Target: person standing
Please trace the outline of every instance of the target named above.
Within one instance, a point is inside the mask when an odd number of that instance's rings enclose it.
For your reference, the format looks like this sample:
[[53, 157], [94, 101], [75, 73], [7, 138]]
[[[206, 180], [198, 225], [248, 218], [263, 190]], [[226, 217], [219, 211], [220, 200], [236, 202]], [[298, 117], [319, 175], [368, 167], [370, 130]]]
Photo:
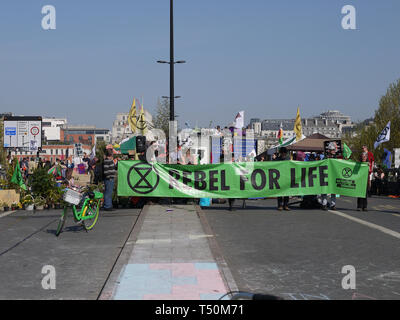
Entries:
[[113, 151], [110, 149], [106, 149], [106, 154], [105, 152], [106, 157], [104, 160], [103, 167], [103, 171], [105, 187], [104, 198], [104, 210], [109, 211], [114, 211], [112, 205], [112, 198], [114, 186], [114, 183], [116, 175], [116, 168], [113, 159]]
[[369, 163], [369, 167], [368, 184], [368, 188], [367, 192], [369, 197], [371, 196], [371, 176], [373, 172], [374, 166], [375, 164], [374, 157], [373, 153], [368, 150], [367, 145], [364, 145], [362, 146], [363, 152], [367, 153], [367, 158]]
[[[332, 159], [333, 159], [337, 158], [336, 154], [337, 150], [337, 146], [335, 142], [331, 142], [328, 146], [328, 151], [325, 158]], [[326, 194], [322, 194], [321, 196], [322, 204], [322, 208], [324, 211], [328, 210], [328, 195]], [[336, 194], [331, 194], [330, 197], [330, 202], [329, 206], [331, 210], [336, 210]]]
[[[367, 186], [366, 194], [365, 198], [357, 198], [357, 211], [368, 211], [367, 208], [367, 201], [368, 183]], [[369, 161], [368, 157], [368, 153], [367, 152], [363, 152], [361, 155], [361, 162], [367, 162]], [[369, 181], [369, 177], [368, 175], [368, 179]]]
[[[289, 201], [289, 197], [287, 196], [283, 197], [278, 197], [277, 199], [278, 205], [278, 209], [279, 211], [286, 210], [284, 211], [289, 211], [291, 210], [288, 206]], [[280, 150], [279, 157], [278, 155], [275, 159], [275, 161], [285, 161], [290, 160], [290, 156], [287, 151], [288, 150], [284, 147], [283, 146]]]

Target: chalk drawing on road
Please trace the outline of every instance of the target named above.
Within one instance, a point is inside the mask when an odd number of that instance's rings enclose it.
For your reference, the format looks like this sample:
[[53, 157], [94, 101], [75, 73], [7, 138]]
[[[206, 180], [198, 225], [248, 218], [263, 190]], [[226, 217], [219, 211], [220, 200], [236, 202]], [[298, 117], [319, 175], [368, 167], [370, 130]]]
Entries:
[[321, 293], [320, 293], [317, 295], [313, 294], [297, 293], [282, 293], [281, 296], [286, 295], [287, 295], [293, 300], [331, 300], [329, 297]]
[[381, 274], [378, 276], [368, 279], [369, 280], [376, 280], [387, 281], [400, 282], [400, 272], [387, 272], [389, 273], [385, 273]]
[[376, 298], [368, 296], [363, 294], [357, 293], [353, 293], [352, 298], [352, 300], [360, 300], [358, 299], [366, 300], [364, 299], [369, 300], [377, 300]]

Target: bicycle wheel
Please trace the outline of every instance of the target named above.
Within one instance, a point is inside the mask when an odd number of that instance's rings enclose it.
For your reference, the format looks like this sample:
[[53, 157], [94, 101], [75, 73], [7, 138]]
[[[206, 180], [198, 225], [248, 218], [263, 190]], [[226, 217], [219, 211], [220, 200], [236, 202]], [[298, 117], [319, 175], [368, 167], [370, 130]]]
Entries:
[[65, 222], [67, 218], [67, 206], [65, 206], [60, 219], [58, 225], [56, 232], [56, 236], [58, 237], [62, 231], [65, 224]]
[[82, 219], [86, 217], [90, 217], [87, 219], [83, 220], [83, 225], [85, 229], [87, 231], [92, 229], [96, 223], [99, 215], [100, 204], [99, 206], [100, 200], [96, 201], [92, 200], [93, 201], [89, 201], [84, 209], [82, 216]]

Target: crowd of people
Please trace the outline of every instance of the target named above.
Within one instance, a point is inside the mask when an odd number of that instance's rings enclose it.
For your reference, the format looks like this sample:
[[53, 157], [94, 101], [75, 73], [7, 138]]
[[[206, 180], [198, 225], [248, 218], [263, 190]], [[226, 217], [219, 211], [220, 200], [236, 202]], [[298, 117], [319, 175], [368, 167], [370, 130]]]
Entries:
[[[115, 151], [111, 145], [108, 145], [105, 151], [103, 163], [96, 156], [89, 156], [85, 153], [79, 158], [72, 162], [64, 161], [57, 159], [54, 164], [49, 161], [43, 161], [38, 157], [24, 158], [20, 159], [20, 165], [22, 176], [27, 182], [29, 178], [34, 172], [36, 168], [41, 167], [53, 174], [57, 182], [60, 183], [67, 181], [69, 185], [74, 185], [74, 169], [80, 173], [89, 175], [89, 184], [95, 184], [104, 183], [104, 210], [109, 211], [113, 211], [113, 205], [112, 201], [115, 183], [117, 175], [117, 167], [118, 159], [126, 160], [131, 159], [146, 161], [145, 152], [140, 153], [136, 156], [128, 155], [115, 157]], [[367, 211], [368, 203], [367, 198], [373, 193], [380, 195], [385, 191], [385, 174], [382, 169], [376, 168], [374, 156], [364, 144], [359, 162], [368, 162], [369, 171], [367, 185], [367, 191], [366, 198], [357, 198], [357, 210]], [[344, 158], [337, 152], [338, 148], [334, 141], [328, 145], [327, 152], [306, 152], [300, 151], [290, 154], [285, 147], [280, 148], [277, 152], [267, 159], [262, 155], [253, 161], [286, 161], [290, 160], [303, 161], [316, 161], [331, 158]], [[321, 208], [324, 210], [336, 210], [336, 195], [319, 194], [321, 195], [303, 196], [301, 202], [300, 207], [305, 208]], [[177, 147], [175, 151], [170, 156], [176, 158], [178, 164], [191, 165], [197, 165], [199, 161], [198, 155], [192, 154], [189, 149], [182, 153], [182, 147]], [[289, 196], [277, 197], [277, 208], [280, 212], [281, 210], [290, 211], [289, 204]], [[227, 199], [229, 206], [229, 210], [233, 210], [235, 199]], [[224, 151], [220, 156], [220, 163], [224, 162]], [[242, 198], [244, 209], [247, 203]], [[148, 147], [154, 147], [154, 143], [150, 143]], [[174, 199], [186, 202], [189, 200], [181, 199]], [[231, 161], [236, 162], [233, 156]], [[8, 161], [12, 162], [10, 156]], [[238, 162], [242, 159], [236, 159]]]
[[[292, 160], [301, 161], [315, 161], [332, 158], [337, 159], [343, 159], [342, 155], [338, 154], [338, 148], [334, 141], [328, 144], [327, 153], [317, 152], [312, 152], [306, 153], [302, 151], [298, 151], [291, 156], [289, 154], [287, 148], [283, 147], [277, 153], [273, 154], [271, 160], [278, 161]], [[367, 211], [368, 203], [367, 198], [371, 195], [372, 181], [381, 181], [375, 184], [377, 189], [381, 191], [382, 189], [384, 175], [382, 169], [378, 169], [377, 173], [374, 173], [375, 161], [373, 154], [368, 149], [365, 144], [362, 148], [362, 152], [359, 161], [362, 162], [368, 162], [369, 172], [367, 178], [368, 179], [367, 184], [366, 197], [362, 198], [357, 198], [357, 211]], [[336, 194], [319, 194], [321, 195], [303, 196], [300, 207], [304, 208], [321, 208], [324, 210], [336, 210]], [[289, 203], [289, 197], [277, 197], [277, 207], [279, 211], [285, 210], [290, 212]], [[266, 161], [265, 157], [261, 157], [259, 161]]]

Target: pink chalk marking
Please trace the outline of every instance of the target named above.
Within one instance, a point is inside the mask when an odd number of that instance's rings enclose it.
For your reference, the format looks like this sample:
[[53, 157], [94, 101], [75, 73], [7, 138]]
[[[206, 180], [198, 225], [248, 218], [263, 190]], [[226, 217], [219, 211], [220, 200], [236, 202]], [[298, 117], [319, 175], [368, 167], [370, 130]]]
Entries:
[[377, 300], [377, 299], [372, 297], [357, 293], [353, 293], [352, 300], [355, 300], [359, 298], [365, 298], [371, 300]]

